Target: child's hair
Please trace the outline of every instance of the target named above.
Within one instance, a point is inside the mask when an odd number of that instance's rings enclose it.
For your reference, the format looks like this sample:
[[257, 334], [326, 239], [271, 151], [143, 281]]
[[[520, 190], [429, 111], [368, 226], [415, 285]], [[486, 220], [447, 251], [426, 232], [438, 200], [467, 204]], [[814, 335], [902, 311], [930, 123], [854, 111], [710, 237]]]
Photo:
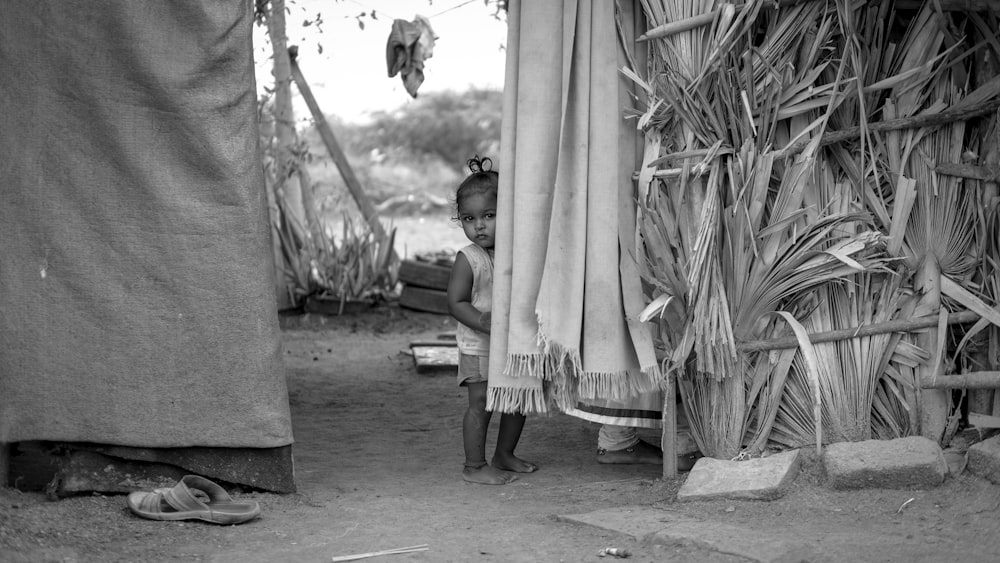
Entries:
[[455, 199], [455, 206], [456, 210], [463, 200], [470, 195], [477, 194], [485, 194], [492, 191], [495, 194], [498, 188], [498, 172], [492, 170], [493, 161], [488, 157], [481, 158], [476, 155], [467, 161], [467, 165], [471, 172], [462, 182], [457, 189]]

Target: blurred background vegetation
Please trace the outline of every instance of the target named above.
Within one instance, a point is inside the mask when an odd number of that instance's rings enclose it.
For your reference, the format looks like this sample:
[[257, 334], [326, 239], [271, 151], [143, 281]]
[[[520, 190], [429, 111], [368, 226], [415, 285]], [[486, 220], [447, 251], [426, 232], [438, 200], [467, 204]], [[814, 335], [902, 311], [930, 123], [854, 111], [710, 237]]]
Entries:
[[[298, 47], [289, 41], [287, 19], [292, 18], [292, 26], [320, 30], [325, 20], [319, 12], [303, 11], [304, 4], [293, 0], [255, 0], [256, 20], [266, 36], [267, 51], [255, 54], [269, 64], [273, 81], [259, 75], [258, 80], [266, 85], [258, 100], [262, 166], [264, 172], [274, 247], [277, 304], [281, 310], [298, 308], [316, 300], [354, 301], [376, 302], [397, 297], [399, 288], [397, 272], [402, 259], [451, 253], [468, 243], [461, 230], [452, 220], [454, 191], [467, 172], [466, 162], [475, 155], [488, 156], [498, 164], [502, 93], [498, 88], [426, 91], [395, 109], [371, 113], [361, 122], [346, 122], [334, 114], [342, 108], [321, 106], [314, 100], [310, 78], [321, 81], [330, 77], [304, 75], [297, 63]], [[353, 16], [363, 31], [365, 23], [387, 18], [373, 9]], [[501, 19], [505, 5], [495, 0], [485, 0], [485, 7], [493, 6], [495, 19]], [[292, 108], [296, 93], [310, 106], [308, 113]], [[365, 88], [348, 80], [340, 83], [341, 87]], [[470, 3], [464, 2], [435, 14], [443, 14]]]
[[[471, 89], [464, 92], [431, 92], [394, 111], [374, 113], [370, 124], [345, 123], [335, 116], [328, 116], [327, 120], [341, 144], [358, 178], [383, 218], [389, 220], [425, 215], [451, 214], [450, 206], [456, 187], [468, 171], [466, 161], [474, 155], [488, 155], [498, 162], [501, 109], [501, 92], [496, 90]], [[337, 168], [325, 148], [314, 124], [304, 130], [301, 136], [308, 152], [305, 160], [312, 182], [313, 193], [322, 218], [335, 222], [342, 212], [355, 212], [354, 203]]]

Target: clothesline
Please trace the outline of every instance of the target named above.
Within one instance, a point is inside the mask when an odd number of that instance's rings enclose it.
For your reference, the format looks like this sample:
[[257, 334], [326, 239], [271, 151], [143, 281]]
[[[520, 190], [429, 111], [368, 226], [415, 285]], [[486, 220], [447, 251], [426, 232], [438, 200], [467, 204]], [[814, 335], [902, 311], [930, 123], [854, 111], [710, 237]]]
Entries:
[[[480, 0], [465, 0], [457, 4], [431, 15], [425, 17], [431, 19], [465, 6], [474, 2], [478, 2]], [[379, 10], [371, 9], [363, 3], [357, 0], [349, 0], [350, 2], [363, 8], [368, 13], [380, 13], [385, 16], [386, 16], [392, 20], [401, 19], [383, 10]]]

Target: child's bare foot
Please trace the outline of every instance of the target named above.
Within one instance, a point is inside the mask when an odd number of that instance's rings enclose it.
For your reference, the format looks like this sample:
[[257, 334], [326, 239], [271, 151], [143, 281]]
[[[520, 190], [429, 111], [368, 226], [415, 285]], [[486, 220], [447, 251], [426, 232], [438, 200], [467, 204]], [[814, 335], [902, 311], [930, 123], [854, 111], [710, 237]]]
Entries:
[[519, 473], [530, 473], [538, 470], [538, 465], [521, 459], [513, 455], [505, 455], [497, 453], [492, 459], [492, 465], [497, 469]]
[[638, 443], [631, 447], [620, 450], [610, 450], [598, 449], [597, 458], [597, 463], [610, 464], [662, 464], [662, 450], [659, 448], [644, 441], [640, 440]]
[[463, 470], [463, 479], [468, 482], [473, 483], [491, 485], [503, 485], [508, 483], [517, 479], [517, 477], [504, 472], [487, 464], [477, 467], [470, 467], [466, 466]]

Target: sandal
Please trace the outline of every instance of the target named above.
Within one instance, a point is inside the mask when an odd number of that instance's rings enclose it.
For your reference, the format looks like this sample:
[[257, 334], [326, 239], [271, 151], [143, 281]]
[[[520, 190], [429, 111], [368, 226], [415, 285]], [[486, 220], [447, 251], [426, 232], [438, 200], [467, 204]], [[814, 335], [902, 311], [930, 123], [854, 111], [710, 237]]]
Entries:
[[[199, 520], [219, 524], [237, 524], [249, 521], [260, 515], [261, 510], [257, 501], [234, 501], [222, 487], [206, 478], [195, 475], [186, 475], [172, 488], [157, 489], [152, 492], [133, 492], [128, 495], [127, 502], [129, 509], [140, 517], [156, 520]], [[207, 503], [197, 497], [193, 491], [199, 491], [208, 497]]]

